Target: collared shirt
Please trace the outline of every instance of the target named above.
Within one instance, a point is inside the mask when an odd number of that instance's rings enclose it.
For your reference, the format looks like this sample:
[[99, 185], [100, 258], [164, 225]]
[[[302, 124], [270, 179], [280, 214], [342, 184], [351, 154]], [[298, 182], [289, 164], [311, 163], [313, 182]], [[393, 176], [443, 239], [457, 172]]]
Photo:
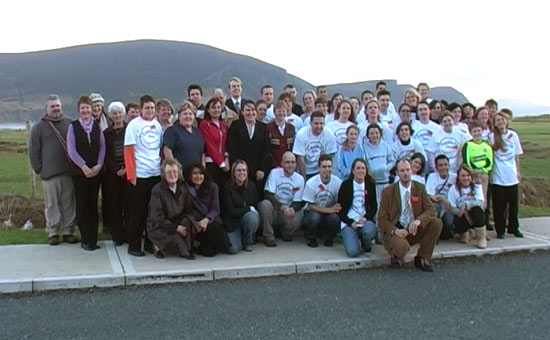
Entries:
[[[399, 222], [400, 222], [402, 226], [406, 226], [412, 221], [405, 221], [404, 218], [404, 210], [407, 204], [410, 204], [411, 208], [411, 212], [412, 210], [412, 205], [410, 201], [411, 195], [411, 191], [412, 183], [409, 183], [409, 187], [407, 188], [404, 187], [400, 181], [399, 183], [399, 187], [401, 203], [401, 212]], [[405, 196], [408, 191], [409, 193], [409, 202], [406, 201], [406, 196]]]

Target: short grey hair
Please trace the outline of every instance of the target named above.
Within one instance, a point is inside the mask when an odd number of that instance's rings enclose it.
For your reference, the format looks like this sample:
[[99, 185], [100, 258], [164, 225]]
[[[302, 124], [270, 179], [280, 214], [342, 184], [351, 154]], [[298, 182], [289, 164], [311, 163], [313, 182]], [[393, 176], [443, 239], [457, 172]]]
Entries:
[[125, 115], [126, 112], [125, 107], [123, 103], [119, 101], [114, 101], [109, 104], [108, 109], [109, 114], [113, 114], [116, 112], [122, 111]]

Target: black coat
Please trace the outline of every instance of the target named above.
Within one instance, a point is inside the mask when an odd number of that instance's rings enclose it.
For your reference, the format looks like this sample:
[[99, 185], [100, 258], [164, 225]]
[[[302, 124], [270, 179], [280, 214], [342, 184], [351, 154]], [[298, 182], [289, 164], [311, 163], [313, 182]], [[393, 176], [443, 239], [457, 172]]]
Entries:
[[249, 178], [254, 178], [257, 170], [264, 171], [266, 178], [271, 167], [271, 157], [270, 138], [264, 123], [256, 122], [254, 134], [252, 139], [249, 138], [247, 127], [244, 119], [240, 119], [232, 124], [228, 131], [226, 143], [226, 148], [229, 155], [229, 159], [231, 164], [240, 159], [244, 160], [247, 164], [249, 169]]
[[[341, 209], [339, 214], [341, 221], [351, 226], [354, 221], [350, 219], [347, 215], [352, 206], [353, 202], [353, 179], [349, 178], [341, 183], [341, 185], [338, 194], [338, 201], [341, 205]], [[366, 213], [365, 215], [366, 219], [375, 222], [374, 219], [377, 211], [376, 190], [374, 182], [366, 180], [365, 183], [365, 188], [367, 192], [365, 196], [365, 207]]]
[[248, 185], [239, 187], [234, 186], [231, 181], [226, 182], [222, 191], [221, 201], [222, 209], [222, 215], [225, 227], [227, 232], [233, 232], [238, 228], [240, 221], [243, 215], [251, 210], [251, 206], [257, 207], [258, 197], [256, 187], [252, 181], [248, 181]]

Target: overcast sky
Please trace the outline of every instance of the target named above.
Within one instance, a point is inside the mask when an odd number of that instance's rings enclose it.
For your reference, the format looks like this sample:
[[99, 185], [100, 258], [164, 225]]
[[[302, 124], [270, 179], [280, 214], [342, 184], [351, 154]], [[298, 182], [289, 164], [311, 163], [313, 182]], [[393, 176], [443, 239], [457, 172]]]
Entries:
[[8, 0], [3, 3], [0, 24], [0, 52], [25, 52], [92, 43], [142, 39], [162, 39], [203, 43], [229, 51], [251, 56], [278, 66], [316, 85], [379, 79], [395, 79], [400, 83], [428, 82], [432, 86], [452, 86], [461, 91], [476, 105], [491, 97], [520, 99], [550, 106], [550, 58], [550, 26], [547, 18], [550, 12], [546, 1], [482, 1], [422, 1], [367, 1], [353, 0], [313, 1], [287, 0], [265, 1], [172, 0], [134, 1], [101, 0], [87, 1], [48, 1]]

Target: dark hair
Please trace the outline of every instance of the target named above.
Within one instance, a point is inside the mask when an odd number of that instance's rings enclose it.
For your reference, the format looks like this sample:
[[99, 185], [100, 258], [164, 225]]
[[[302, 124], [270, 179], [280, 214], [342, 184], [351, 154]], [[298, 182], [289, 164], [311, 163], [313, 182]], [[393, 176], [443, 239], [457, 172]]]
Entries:
[[375, 183], [369, 173], [368, 165], [365, 159], [357, 157], [354, 161], [353, 161], [350, 169], [350, 173], [348, 177], [348, 179], [352, 179], [352, 181], [354, 177], [353, 172], [353, 170], [358, 162], [360, 162], [364, 164], [366, 169], [366, 175], [365, 182], [371, 183]]
[[396, 134], [400, 140], [399, 135], [399, 133], [400, 129], [404, 126], [408, 126], [410, 132], [410, 136], [411, 140], [414, 132], [414, 131], [410, 122], [406, 122], [404, 121], [400, 123], [399, 123], [396, 129]]
[[336, 108], [334, 106], [334, 101], [336, 97], [341, 96], [343, 100], [344, 99], [345, 99], [344, 95], [340, 93], [335, 93], [331, 98], [331, 99], [328, 104], [329, 108], [329, 111], [332, 112], [336, 110]]
[[440, 99], [440, 104], [445, 106], [447, 109], [447, 107], [449, 104], [446, 100], [442, 99], [441, 101]]
[[474, 128], [481, 128], [483, 129], [482, 125], [480, 121], [476, 119], [472, 119], [474, 120], [470, 121], [468, 125], [470, 133]]
[[428, 90], [429, 92], [430, 88], [427, 83], [423, 82], [422, 82], [418, 84], [416, 90], [417, 88], [417, 92], [421, 86], [425, 86]]
[[[214, 97], [213, 97], [206, 103], [204, 112], [203, 117], [204, 120], [211, 120], [210, 111], [209, 113], [209, 108], [215, 104], [218, 103], [223, 107], [224, 105], [218, 98]], [[221, 121], [221, 114], [219, 118]]]
[[328, 105], [328, 101], [324, 98], [320, 97], [317, 97], [315, 100], [314, 104], [316, 105], [319, 104], [324, 104]]
[[492, 99], [488, 99], [485, 103], [485, 106], [496, 106], [498, 110], [498, 105], [497, 101], [491, 98]]
[[442, 159], [446, 160], [449, 164], [449, 159], [445, 154], [441, 154], [435, 157], [434, 165], [437, 166], [437, 162]]
[[203, 93], [203, 91], [201, 86], [198, 84], [190, 84], [187, 89], [187, 93], [189, 97], [192, 90], [199, 90], [199, 91], [202, 97]]
[[459, 195], [461, 195], [461, 189], [462, 189], [460, 185], [460, 171], [465, 171], [469, 174], [472, 179], [470, 183], [471, 194], [475, 196], [475, 191], [474, 174], [471, 168], [465, 165], [461, 165], [457, 171], [456, 186], [459, 192]]
[[428, 102], [424, 101], [419, 101], [421, 102], [418, 102], [417, 106], [417, 110], [419, 105], [420, 106], [422, 104], [427, 106], [429, 106], [427, 107], [431, 109], [430, 104]]
[[293, 98], [291, 94], [286, 92], [284, 92], [280, 94], [277, 99], [279, 101], [283, 101], [285, 99], [290, 99], [292, 101]]
[[462, 110], [463, 109], [467, 107], [469, 107], [473, 109], [475, 113], [476, 109], [475, 106], [472, 104], [468, 102], [466, 104], [465, 102], [462, 106]]
[[376, 89], [381, 85], [387, 86], [387, 84], [383, 81], [378, 81], [375, 86], [375, 90]]
[[144, 104], [150, 102], [152, 102], [154, 104], [156, 103], [155, 99], [152, 96], [148, 95], [144, 95], [140, 97], [140, 108], [143, 108]]
[[348, 121], [350, 121], [354, 123], [356, 123], [354, 109], [353, 111], [353, 106], [349, 100], [345, 99], [343, 99], [338, 105], [338, 106], [335, 111], [334, 115], [334, 119], [335, 121], [339, 119], [340, 115], [339, 111], [340, 111], [341, 106], [344, 104], [348, 104], [350, 107], [351, 112], [349, 118], [348, 116]]
[[210, 193], [212, 185], [212, 181], [209, 175], [201, 164], [197, 163], [194, 163], [185, 168], [184, 173], [185, 182], [190, 186], [193, 186], [191, 179], [192, 174], [194, 169], [199, 169], [204, 176], [204, 180], [199, 187], [197, 191], [198, 196], [202, 198], [208, 197]]
[[413, 160], [418, 158], [419, 159], [421, 160], [421, 167], [418, 174], [417, 172], [417, 175], [424, 175], [424, 173], [426, 165], [426, 160], [425, 156], [422, 153], [416, 152], [411, 156], [411, 164]]
[[326, 154], [321, 154], [323, 155], [320, 155], [318, 162], [318, 166], [320, 167], [322, 162], [325, 161], [331, 161], [332, 164], [332, 158], [331, 156]]
[[260, 94], [263, 94], [263, 90], [266, 89], [271, 88], [271, 89], [273, 88], [272, 85], [266, 84], [267, 85], [263, 85], [260, 90]]
[[290, 83], [286, 85], [285, 85], [283, 89], [284, 90], [291, 88], [295, 88], [296, 87], [292, 84]]
[[[429, 104], [430, 111], [431, 110], [435, 109], [435, 108], [437, 104], [441, 104], [442, 103], [438, 100], [432, 100]], [[420, 103], [418, 104], [419, 106], [420, 104]], [[420, 102], [422, 103], [424, 102]]]
[[390, 96], [391, 99], [391, 93], [387, 90], [381, 90], [383, 91], [379, 91], [377, 94], [377, 98], [380, 99], [381, 96], [386, 95]]
[[507, 108], [503, 108], [499, 111], [506, 114], [510, 116], [510, 118], [513, 118], [513, 111], [511, 109]]
[[361, 94], [361, 102], [362, 100], [364, 95], [368, 93], [369, 94], [371, 94], [374, 98], [374, 93], [372, 91], [368, 90], [364, 90]]
[[242, 101], [242, 108], [244, 112], [244, 107], [248, 105], [252, 105], [256, 111], [256, 103], [254, 101], [247, 99], [246, 99]]
[[370, 140], [368, 137], [369, 135], [369, 131], [372, 129], [378, 129], [380, 133], [381, 137], [383, 134], [383, 130], [378, 124], [372, 123], [370, 124], [369, 124], [366, 130], [366, 138]]
[[81, 104], [86, 104], [92, 106], [92, 102], [91, 98], [87, 95], [81, 95], [78, 100], [77, 103], [77, 109], [79, 109]]
[[[359, 136], [360, 133], [360, 130], [358, 126], [354, 124], [348, 126], [346, 130], [346, 137], [350, 130], [355, 129]], [[347, 137], [346, 138], [342, 144], [342, 146], [349, 147], [349, 141]]]
[[133, 108], [139, 110], [140, 108], [138, 104], [134, 102], [130, 102], [126, 105], [125, 109], [127, 114], [129, 110]]
[[402, 107], [406, 106], [410, 108], [408, 109], [411, 110], [411, 106], [409, 104], [405, 103], [401, 103], [398, 108], [398, 113], [401, 111]]
[[323, 118], [323, 119], [325, 118], [324, 114], [320, 111], [316, 111], [312, 112], [312, 113], [310, 117], [310, 122], [312, 122], [314, 118]]

